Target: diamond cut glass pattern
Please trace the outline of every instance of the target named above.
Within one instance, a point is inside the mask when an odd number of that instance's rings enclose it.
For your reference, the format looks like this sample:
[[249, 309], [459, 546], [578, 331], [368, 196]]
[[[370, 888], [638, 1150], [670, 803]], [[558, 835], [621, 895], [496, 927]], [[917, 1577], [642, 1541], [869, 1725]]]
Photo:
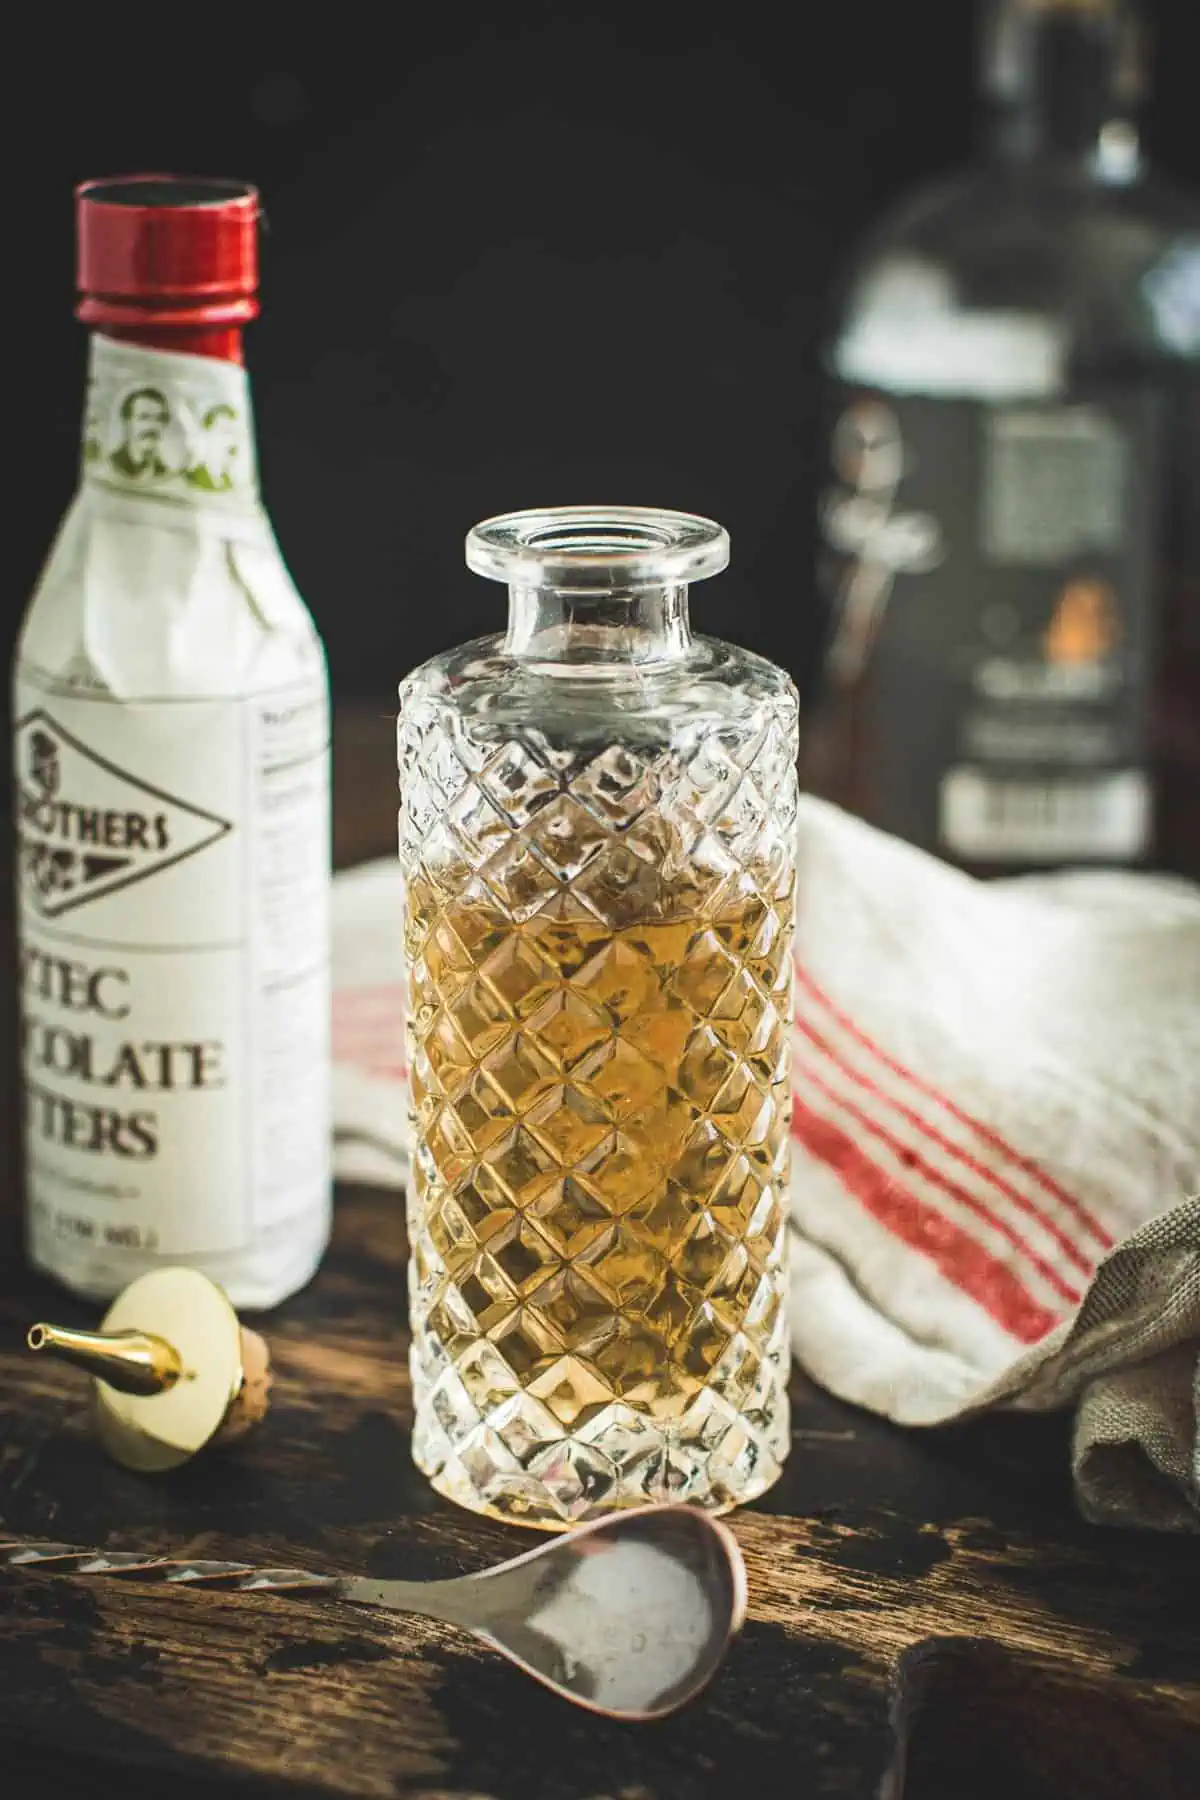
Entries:
[[[616, 650], [653, 653], [664, 589], [633, 588], [594, 623], [562, 571], [537, 595], [533, 644], [514, 654], [514, 631], [430, 663], [401, 688], [399, 756], [414, 1157], [409, 1199], [414, 1456], [442, 1493], [466, 1505], [523, 1523], [557, 1529], [621, 1506], [678, 1498], [721, 1509], [761, 1493], [776, 1477], [787, 1449], [785, 1275], [796, 702], [788, 679], [757, 658], [678, 635], [647, 676], [624, 669]], [[603, 660], [601, 678], [579, 679], [592, 647]], [[540, 657], [538, 631], [556, 633], [554, 657]]]

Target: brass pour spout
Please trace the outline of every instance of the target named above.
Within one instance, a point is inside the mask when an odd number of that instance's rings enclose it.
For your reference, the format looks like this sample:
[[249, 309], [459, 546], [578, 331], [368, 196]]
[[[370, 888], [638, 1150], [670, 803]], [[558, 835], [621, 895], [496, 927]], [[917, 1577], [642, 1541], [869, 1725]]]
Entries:
[[138, 1331], [92, 1332], [37, 1322], [27, 1331], [27, 1346], [34, 1351], [46, 1351], [82, 1369], [122, 1393], [144, 1397], [162, 1393], [174, 1386], [183, 1372], [181, 1359], [174, 1347], [158, 1336]]

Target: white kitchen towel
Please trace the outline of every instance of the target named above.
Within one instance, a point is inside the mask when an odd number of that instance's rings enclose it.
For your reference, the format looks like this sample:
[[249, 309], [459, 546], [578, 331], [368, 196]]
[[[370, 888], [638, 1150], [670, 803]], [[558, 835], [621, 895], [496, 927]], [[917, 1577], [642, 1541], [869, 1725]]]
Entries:
[[[795, 1014], [791, 1273], [793, 1346], [800, 1364], [835, 1393], [906, 1425], [935, 1425], [996, 1405], [1075, 1409], [1074, 1469], [1081, 1508], [1094, 1520], [1200, 1530], [1200, 892], [1189, 884], [1137, 875], [1076, 873], [982, 884], [820, 802], [805, 798], [800, 809]], [[341, 1179], [402, 1186], [406, 1168], [400, 874], [392, 861], [352, 869], [335, 882], [334, 923], [336, 1168]]]

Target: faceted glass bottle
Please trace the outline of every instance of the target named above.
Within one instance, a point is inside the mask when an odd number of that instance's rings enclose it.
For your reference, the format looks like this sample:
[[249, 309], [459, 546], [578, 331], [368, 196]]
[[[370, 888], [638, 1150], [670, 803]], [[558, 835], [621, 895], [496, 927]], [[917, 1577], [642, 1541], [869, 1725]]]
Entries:
[[821, 504], [824, 588], [835, 613], [825, 704], [817, 708], [801, 774], [807, 784], [890, 831], [981, 874], [1013, 873], [1067, 863], [1146, 865], [1200, 876], [1200, 204], [1146, 168], [1134, 122], [1144, 83], [1134, 0], [996, 0], [984, 8], [984, 94], [991, 117], [988, 160], [909, 198], [871, 235], [853, 269], [829, 352], [831, 470]]
[[725, 567], [729, 540], [712, 521], [649, 509], [560, 509], [490, 519], [468, 536], [469, 566], [510, 586], [508, 634], [475, 642], [429, 662], [401, 686], [398, 747], [413, 1148], [409, 1198], [414, 1458], [446, 1497], [511, 1521], [555, 1529], [623, 1507], [672, 1498], [722, 1510], [758, 1495], [777, 1478], [788, 1444], [784, 1244], [788, 1186], [797, 701], [790, 679], [767, 661], [689, 631], [686, 584]]

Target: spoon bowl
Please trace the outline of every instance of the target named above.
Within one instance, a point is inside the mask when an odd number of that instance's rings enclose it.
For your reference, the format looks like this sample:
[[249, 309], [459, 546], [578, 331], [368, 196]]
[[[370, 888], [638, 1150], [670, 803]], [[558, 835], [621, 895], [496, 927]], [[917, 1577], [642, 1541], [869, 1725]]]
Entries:
[[624, 1511], [560, 1536], [508, 1562], [471, 1576], [424, 1584], [352, 1578], [337, 1584], [343, 1598], [387, 1609], [418, 1612], [470, 1630], [539, 1681], [571, 1701], [609, 1717], [640, 1721], [665, 1716], [693, 1698], [711, 1680], [746, 1613], [745, 1567], [735, 1537], [725, 1525], [693, 1507], [667, 1505]]

